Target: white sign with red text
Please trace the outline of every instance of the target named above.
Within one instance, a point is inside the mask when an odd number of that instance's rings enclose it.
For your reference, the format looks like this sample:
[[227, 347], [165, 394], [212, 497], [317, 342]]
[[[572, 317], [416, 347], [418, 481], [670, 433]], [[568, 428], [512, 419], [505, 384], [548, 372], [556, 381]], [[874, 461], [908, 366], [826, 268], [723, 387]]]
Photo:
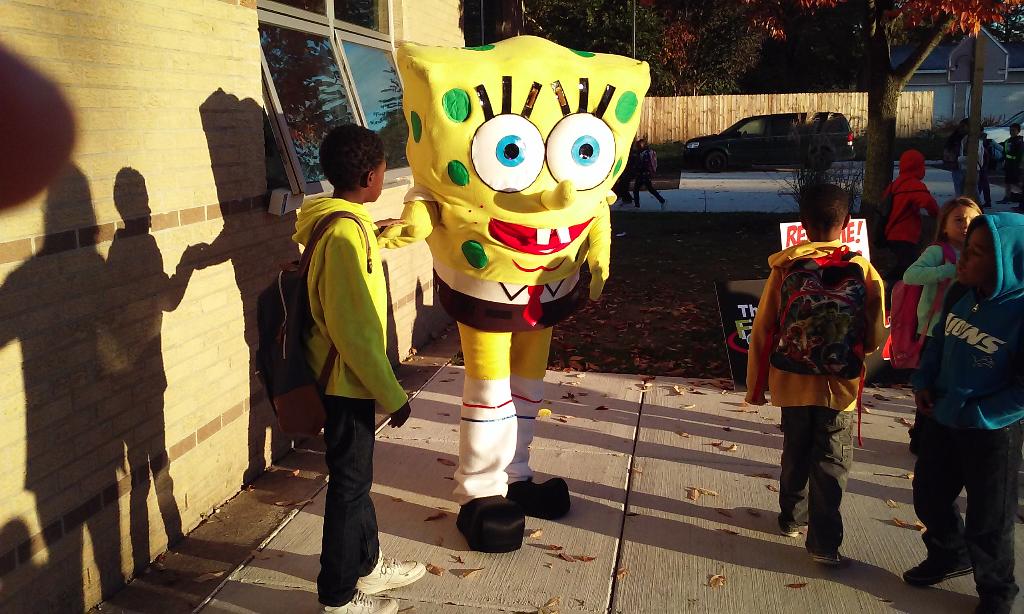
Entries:
[[[851, 251], [860, 253], [866, 260], [870, 261], [867, 224], [865, 219], [851, 219], [850, 224], [842, 231], [841, 240], [844, 245], [848, 246]], [[793, 222], [789, 223], [781, 223], [780, 228], [782, 248], [785, 249], [808, 241], [805, 230], [800, 222]]]

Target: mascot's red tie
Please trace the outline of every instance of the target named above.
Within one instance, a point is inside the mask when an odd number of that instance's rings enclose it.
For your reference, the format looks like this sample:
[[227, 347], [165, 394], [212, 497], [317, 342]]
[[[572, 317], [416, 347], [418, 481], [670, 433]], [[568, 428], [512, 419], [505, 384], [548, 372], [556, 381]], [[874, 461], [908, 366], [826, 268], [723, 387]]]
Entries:
[[526, 307], [523, 312], [524, 319], [529, 325], [534, 326], [539, 322], [543, 312], [542, 306], [540, 298], [544, 288], [544, 285], [528, 286], [528, 291], [529, 299]]

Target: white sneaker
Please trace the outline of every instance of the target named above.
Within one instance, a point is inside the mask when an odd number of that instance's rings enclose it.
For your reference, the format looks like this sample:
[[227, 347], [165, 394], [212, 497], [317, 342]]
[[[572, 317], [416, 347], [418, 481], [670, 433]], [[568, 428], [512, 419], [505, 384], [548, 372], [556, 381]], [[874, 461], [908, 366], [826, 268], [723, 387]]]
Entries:
[[349, 603], [339, 606], [333, 606], [321, 605], [320, 614], [397, 614], [399, 607], [398, 601], [390, 598], [370, 596], [358, 590]]
[[417, 581], [425, 575], [426, 569], [423, 564], [413, 561], [404, 561], [400, 562], [394, 559], [380, 555], [376, 567], [366, 576], [359, 579], [357, 583], [357, 590], [372, 595], [388, 590], [405, 586]]

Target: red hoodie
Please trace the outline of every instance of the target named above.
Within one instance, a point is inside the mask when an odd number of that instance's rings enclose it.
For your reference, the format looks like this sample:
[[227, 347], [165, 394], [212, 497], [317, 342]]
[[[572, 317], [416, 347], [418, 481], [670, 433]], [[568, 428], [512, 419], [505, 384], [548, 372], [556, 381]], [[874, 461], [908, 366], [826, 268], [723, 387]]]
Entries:
[[902, 154], [899, 161], [899, 176], [886, 188], [882, 199], [893, 193], [893, 208], [885, 231], [887, 241], [902, 241], [916, 244], [920, 241], [921, 227], [920, 210], [925, 209], [932, 218], [938, 215], [938, 207], [936, 201], [922, 181], [925, 175], [924, 157], [918, 150], [910, 149]]

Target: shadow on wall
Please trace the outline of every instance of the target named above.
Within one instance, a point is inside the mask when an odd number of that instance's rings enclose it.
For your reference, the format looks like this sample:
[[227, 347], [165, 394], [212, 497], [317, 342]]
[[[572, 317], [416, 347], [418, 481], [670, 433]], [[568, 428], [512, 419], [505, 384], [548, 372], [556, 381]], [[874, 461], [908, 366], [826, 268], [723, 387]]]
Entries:
[[[280, 263], [294, 260], [298, 255], [297, 247], [290, 239], [293, 220], [290, 216], [277, 221], [268, 214], [250, 211], [241, 197], [254, 195], [243, 193], [253, 182], [245, 175], [253, 169], [245, 161], [242, 145], [263, 132], [263, 109], [252, 99], [241, 100], [219, 89], [208, 97], [199, 108], [203, 129], [206, 135], [213, 173], [224, 224], [222, 231], [212, 243], [205, 247], [201, 267], [231, 262], [243, 309], [241, 315], [244, 322], [244, 341], [249, 351], [248, 370], [249, 392], [249, 462], [242, 481], [248, 484], [266, 468], [264, 453], [269, 440], [272, 458], [277, 458], [290, 449], [291, 441], [276, 426], [273, 412], [255, 372], [253, 354], [257, 340], [255, 305], [259, 293], [271, 283]], [[253, 142], [258, 146], [264, 140], [260, 138]]]
[[[17, 597], [31, 601], [33, 610], [81, 611], [86, 606], [82, 580], [83, 530], [89, 531], [103, 597], [123, 585], [119, 519], [120, 497], [130, 491], [132, 548], [136, 571], [149, 562], [150, 549], [147, 498], [154, 482], [169, 543], [181, 536], [181, 519], [173, 497], [164, 440], [163, 395], [166, 388], [160, 340], [162, 313], [178, 306], [191, 270], [181, 265], [173, 279], [163, 274], [162, 258], [150, 231], [150, 214], [144, 178], [136, 171], [122, 168], [115, 184], [114, 198], [125, 225], [115, 232], [113, 222], [97, 227], [89, 182], [80, 169], [70, 165], [49, 188], [43, 211], [46, 236], [37, 253], [12, 272], [0, 288], [0, 347], [19, 341], [25, 396], [26, 436], [25, 489], [33, 494], [40, 533], [17, 544], [17, 563], [23, 567], [45, 548], [45, 562], [31, 580], [47, 587], [45, 591], [25, 590]], [[94, 245], [112, 239], [109, 258], [105, 262]], [[126, 448], [131, 475], [118, 479]], [[69, 220], [82, 221], [80, 230], [65, 230]]]

